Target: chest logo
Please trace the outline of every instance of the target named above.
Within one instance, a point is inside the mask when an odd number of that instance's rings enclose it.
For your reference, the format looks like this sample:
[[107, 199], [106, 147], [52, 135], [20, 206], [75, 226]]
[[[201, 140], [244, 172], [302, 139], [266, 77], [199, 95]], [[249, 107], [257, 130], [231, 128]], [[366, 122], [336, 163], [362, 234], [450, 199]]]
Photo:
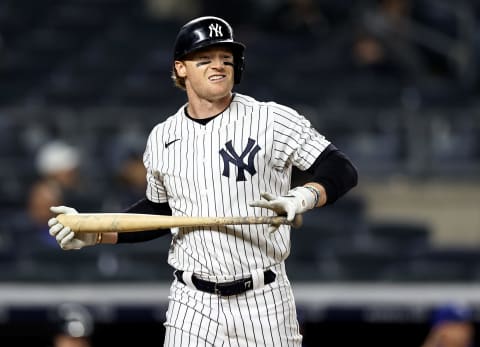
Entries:
[[[256, 170], [254, 164], [254, 159], [256, 155], [261, 148], [254, 142], [256, 141], [250, 138], [249, 137], [247, 145], [240, 155], [234, 150], [231, 140], [225, 143], [225, 149], [222, 148], [219, 152], [223, 159], [224, 166], [222, 176], [230, 177], [230, 164], [237, 166], [238, 170], [236, 181], [246, 181], [245, 174], [245, 170], [252, 176], [256, 174]], [[244, 162], [244, 160], [247, 156], [248, 154], [247, 163]]]
[[167, 148], [174, 143], [180, 140], [181, 139], [175, 139], [169, 142], [165, 142], [164, 146], [166, 147], [164, 148]]

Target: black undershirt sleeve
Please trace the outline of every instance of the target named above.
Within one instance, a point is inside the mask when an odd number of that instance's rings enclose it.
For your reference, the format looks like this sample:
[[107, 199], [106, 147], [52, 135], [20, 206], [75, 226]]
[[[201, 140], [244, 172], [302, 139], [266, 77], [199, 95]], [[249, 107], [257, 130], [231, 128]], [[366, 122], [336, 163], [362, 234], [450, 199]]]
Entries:
[[319, 183], [325, 188], [327, 196], [327, 200], [326, 204], [331, 204], [333, 203], [351, 189], [357, 185], [358, 179], [358, 175], [357, 170], [349, 158], [341, 151], [331, 144], [321, 153], [321, 154], [307, 171], [312, 176], [312, 180]]
[[[145, 198], [138, 201], [129, 207], [123, 212], [128, 213], [153, 214], [165, 215], [172, 215], [172, 211], [168, 204], [169, 203], [155, 203]], [[159, 229], [157, 230], [147, 231], [143, 231], [131, 233], [118, 233], [117, 243], [131, 243], [142, 242], [152, 240], [170, 234], [170, 229]]]

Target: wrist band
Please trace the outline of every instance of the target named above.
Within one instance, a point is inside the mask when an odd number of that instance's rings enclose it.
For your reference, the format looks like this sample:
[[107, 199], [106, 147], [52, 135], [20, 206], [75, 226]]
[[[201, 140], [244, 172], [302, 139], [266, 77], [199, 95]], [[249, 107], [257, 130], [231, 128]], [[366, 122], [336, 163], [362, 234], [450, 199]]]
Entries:
[[315, 208], [318, 204], [320, 197], [320, 191], [314, 187], [309, 185], [306, 185], [302, 187], [309, 189], [314, 195], [315, 197], [315, 202], [314, 206]]
[[96, 240], [95, 245], [96, 243], [96, 245], [101, 243], [103, 238], [103, 234], [101, 233], [97, 233]]

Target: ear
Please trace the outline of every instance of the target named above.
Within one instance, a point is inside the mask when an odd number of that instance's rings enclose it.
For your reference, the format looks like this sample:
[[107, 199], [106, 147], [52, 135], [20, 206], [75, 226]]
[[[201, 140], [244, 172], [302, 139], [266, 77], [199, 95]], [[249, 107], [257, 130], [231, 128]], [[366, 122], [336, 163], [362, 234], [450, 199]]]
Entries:
[[175, 65], [174, 65], [178, 76], [182, 78], [185, 78], [186, 76], [186, 67], [184, 62], [180, 61], [175, 61]]

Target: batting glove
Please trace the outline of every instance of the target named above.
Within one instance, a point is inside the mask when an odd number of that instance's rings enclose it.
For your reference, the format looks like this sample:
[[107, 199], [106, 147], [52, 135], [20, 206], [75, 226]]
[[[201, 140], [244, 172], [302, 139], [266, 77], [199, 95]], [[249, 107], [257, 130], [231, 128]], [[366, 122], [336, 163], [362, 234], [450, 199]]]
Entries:
[[[60, 247], [64, 250], [80, 249], [86, 246], [92, 246], [97, 244], [98, 234], [92, 233], [76, 233], [70, 229], [70, 227], [65, 226], [59, 222], [57, 218], [51, 218], [48, 222], [50, 235], [56, 238], [56, 240]], [[57, 214], [78, 214], [77, 210], [73, 208], [64, 206], [54, 206], [49, 209], [53, 212]]]
[[301, 186], [302, 187], [297, 187], [288, 191], [286, 195], [282, 196], [278, 196], [268, 193], [262, 193], [261, 195], [264, 200], [253, 201], [249, 205], [252, 207], [258, 207], [271, 209], [279, 215], [286, 215], [288, 221], [293, 221], [296, 214], [301, 214], [313, 208], [317, 205], [319, 196], [317, 192], [313, 191], [313, 189]]

